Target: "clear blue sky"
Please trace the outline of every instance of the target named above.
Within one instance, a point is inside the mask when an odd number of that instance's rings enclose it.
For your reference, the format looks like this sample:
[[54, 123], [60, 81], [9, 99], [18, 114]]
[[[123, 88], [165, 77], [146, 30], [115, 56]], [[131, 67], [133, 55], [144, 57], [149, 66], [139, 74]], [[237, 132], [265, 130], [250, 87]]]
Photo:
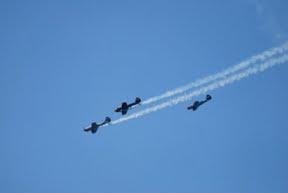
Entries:
[[284, 193], [288, 191], [288, 144], [287, 99], [288, 65], [281, 65], [264, 73], [210, 93], [213, 97], [212, 101], [195, 112], [189, 112], [185, 110], [192, 101], [134, 120], [117, 125], [103, 128], [97, 135], [89, 135], [81, 130], [92, 121], [102, 121], [107, 114], [116, 120], [119, 116], [112, 113], [113, 109], [124, 101], [131, 101], [137, 95], [144, 99], [218, 71], [274, 46], [278, 46], [287, 39], [288, 25], [288, 2], [284, 0], [270, 1], [266, 0], [176, 1], [118, 1], [114, 0], [100, 1], [64, 1], [60, 0], [38, 1], [0, 0], [0, 7], [0, 162], [0, 192], [7, 193], [80, 193], [123, 193], [160, 193], [178, 192], [187, 193], [244, 193]]

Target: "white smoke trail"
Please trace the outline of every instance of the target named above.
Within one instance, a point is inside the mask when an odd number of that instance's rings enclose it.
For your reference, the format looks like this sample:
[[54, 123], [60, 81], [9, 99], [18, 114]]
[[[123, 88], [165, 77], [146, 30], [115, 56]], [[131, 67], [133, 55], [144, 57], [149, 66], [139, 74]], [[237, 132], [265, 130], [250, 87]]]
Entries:
[[267, 59], [279, 54], [282, 54], [288, 50], [288, 42], [287, 42], [278, 47], [275, 47], [263, 52], [260, 54], [253, 56], [250, 58], [240, 63], [226, 69], [222, 71], [197, 80], [184, 86], [165, 92], [165, 93], [158, 96], [152, 97], [142, 102], [141, 104], [144, 105], [156, 102], [162, 99], [164, 99], [175, 95], [180, 94], [193, 88], [195, 88], [213, 81], [221, 78], [225, 78], [227, 76], [237, 72], [238, 71], [242, 70], [252, 65], [257, 64], [257, 62], [262, 62], [267, 60]]
[[188, 94], [183, 95], [176, 98], [152, 107], [143, 110], [130, 115], [131, 116], [124, 117], [114, 121], [110, 124], [116, 124], [133, 119], [135, 119], [151, 113], [157, 111], [158, 111], [167, 107], [173, 106], [191, 99], [193, 97], [201, 95], [213, 90], [226, 86], [227, 84], [231, 84], [242, 79], [247, 77], [264, 71], [270, 68], [275, 66], [275, 65], [284, 63], [288, 61], [288, 54], [286, 54], [282, 56], [277, 58], [271, 59], [264, 63], [256, 65], [255, 67], [251, 67], [241, 72], [235, 74], [223, 79], [213, 82], [210, 84], [206, 86], [204, 86]]

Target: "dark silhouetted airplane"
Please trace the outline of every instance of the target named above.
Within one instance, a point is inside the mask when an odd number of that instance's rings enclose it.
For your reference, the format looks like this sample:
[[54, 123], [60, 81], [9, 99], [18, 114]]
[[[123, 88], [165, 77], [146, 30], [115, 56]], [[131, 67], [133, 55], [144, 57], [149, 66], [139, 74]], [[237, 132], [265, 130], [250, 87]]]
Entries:
[[193, 104], [193, 105], [187, 107], [188, 111], [189, 110], [193, 109], [191, 110], [196, 111], [198, 108], [200, 106], [212, 99], [213, 98], [209, 95], [206, 95], [206, 100], [202, 101], [198, 102], [200, 101], [195, 101]]
[[136, 97], [135, 102], [131, 103], [132, 104], [127, 104], [127, 102], [123, 102], [121, 106], [114, 110], [116, 112], [121, 112], [123, 116], [124, 115], [127, 114], [128, 110], [132, 107], [137, 105], [141, 103], [141, 99], [138, 97]]
[[110, 117], [106, 117], [104, 122], [100, 124], [95, 123], [97, 122], [92, 122], [90, 127], [86, 128], [84, 128], [85, 133], [86, 132], [90, 132], [91, 130], [91, 133], [95, 134], [97, 132], [98, 128], [102, 126], [111, 122], [111, 118]]

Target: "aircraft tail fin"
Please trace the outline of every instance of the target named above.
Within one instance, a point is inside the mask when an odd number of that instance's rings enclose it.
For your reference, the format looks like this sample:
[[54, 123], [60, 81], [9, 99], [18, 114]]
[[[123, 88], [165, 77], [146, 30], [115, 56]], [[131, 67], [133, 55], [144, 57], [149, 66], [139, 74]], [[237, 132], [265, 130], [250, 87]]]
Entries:
[[135, 103], [139, 104], [140, 102], [141, 104], [141, 98], [137, 97], [136, 96]]
[[211, 100], [212, 98], [212, 96], [210, 95], [206, 95], [206, 100]]
[[106, 123], [110, 123], [111, 122], [111, 118], [110, 117], [106, 117], [105, 120]]

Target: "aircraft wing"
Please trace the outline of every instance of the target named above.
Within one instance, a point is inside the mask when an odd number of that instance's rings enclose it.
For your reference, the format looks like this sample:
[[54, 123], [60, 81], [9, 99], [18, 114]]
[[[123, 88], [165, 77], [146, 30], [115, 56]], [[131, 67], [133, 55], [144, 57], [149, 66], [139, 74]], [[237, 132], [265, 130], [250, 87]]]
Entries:
[[126, 115], [128, 110], [129, 109], [122, 109], [121, 113], [122, 111], [122, 115]]

